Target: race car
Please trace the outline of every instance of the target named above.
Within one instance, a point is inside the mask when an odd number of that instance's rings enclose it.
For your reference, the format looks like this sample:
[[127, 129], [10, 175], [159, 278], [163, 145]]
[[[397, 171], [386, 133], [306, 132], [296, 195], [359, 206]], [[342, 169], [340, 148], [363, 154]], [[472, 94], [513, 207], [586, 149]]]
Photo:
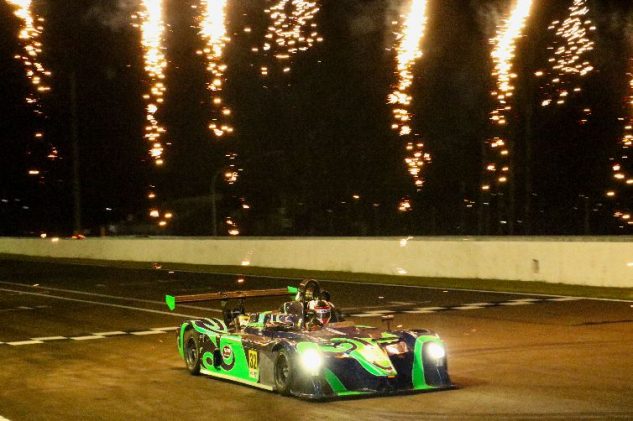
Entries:
[[[179, 302], [222, 301], [223, 317], [184, 321], [177, 335], [178, 350], [192, 375], [203, 374], [297, 397], [320, 400], [338, 397], [446, 389], [452, 387], [447, 368], [445, 345], [436, 333], [425, 329], [399, 330], [384, 330], [347, 321], [330, 301], [330, 294], [320, 288], [318, 281], [311, 279], [302, 282], [298, 288], [235, 291], [181, 296], [166, 296], [166, 304], [173, 311]], [[279, 310], [247, 313], [243, 307], [246, 297], [286, 296], [295, 299], [283, 303]], [[237, 306], [230, 307], [229, 302], [239, 300]]]

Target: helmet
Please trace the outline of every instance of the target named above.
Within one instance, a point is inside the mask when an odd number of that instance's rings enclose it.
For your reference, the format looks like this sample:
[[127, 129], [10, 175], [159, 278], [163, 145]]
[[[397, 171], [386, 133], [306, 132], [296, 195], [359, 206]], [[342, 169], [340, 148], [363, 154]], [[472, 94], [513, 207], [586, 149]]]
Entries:
[[313, 312], [314, 321], [322, 326], [326, 326], [329, 322], [332, 316], [332, 308], [330, 304], [326, 301], [322, 300], [315, 300], [310, 303], [310, 308]]

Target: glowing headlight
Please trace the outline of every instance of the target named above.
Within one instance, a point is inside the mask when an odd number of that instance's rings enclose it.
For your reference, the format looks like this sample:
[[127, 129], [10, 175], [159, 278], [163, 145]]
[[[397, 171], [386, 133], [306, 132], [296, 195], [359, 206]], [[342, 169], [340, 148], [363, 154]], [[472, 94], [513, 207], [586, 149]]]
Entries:
[[301, 353], [300, 358], [301, 363], [302, 367], [312, 375], [316, 375], [323, 364], [323, 360], [321, 354], [317, 350], [313, 349], [309, 349]]
[[398, 355], [403, 354], [407, 352], [407, 348], [405, 343], [403, 342], [398, 342], [398, 343], [386, 345], [385, 349], [389, 355]]
[[444, 358], [446, 354], [443, 346], [435, 342], [432, 342], [427, 345], [426, 350], [429, 357], [433, 359], [438, 360]]

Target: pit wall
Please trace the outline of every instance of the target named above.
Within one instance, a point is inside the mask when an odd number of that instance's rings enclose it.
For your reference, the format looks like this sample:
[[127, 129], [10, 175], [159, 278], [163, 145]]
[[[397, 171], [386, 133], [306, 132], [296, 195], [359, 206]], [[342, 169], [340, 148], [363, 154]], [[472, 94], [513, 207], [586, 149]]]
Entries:
[[247, 265], [260, 267], [366, 273], [408, 276], [532, 281], [606, 287], [633, 287], [633, 237], [510, 238], [448, 237], [428, 238], [163, 238], [125, 238], [119, 237], [78, 240], [0, 238], [0, 253], [42, 257], [144, 262], [153, 262], [213, 265]]

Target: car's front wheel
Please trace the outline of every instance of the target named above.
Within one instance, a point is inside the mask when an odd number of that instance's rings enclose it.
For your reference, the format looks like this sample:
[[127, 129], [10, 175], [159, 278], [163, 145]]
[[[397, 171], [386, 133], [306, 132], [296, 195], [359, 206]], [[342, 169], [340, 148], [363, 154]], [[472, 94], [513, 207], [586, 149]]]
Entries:
[[292, 357], [289, 351], [282, 348], [277, 354], [274, 367], [274, 377], [276, 390], [283, 395], [289, 395], [294, 376], [294, 370]]
[[198, 375], [200, 372], [201, 361], [200, 354], [200, 348], [199, 343], [198, 336], [193, 329], [190, 329], [185, 332], [183, 340], [184, 344], [184, 351], [185, 361], [188, 369], [192, 375]]

